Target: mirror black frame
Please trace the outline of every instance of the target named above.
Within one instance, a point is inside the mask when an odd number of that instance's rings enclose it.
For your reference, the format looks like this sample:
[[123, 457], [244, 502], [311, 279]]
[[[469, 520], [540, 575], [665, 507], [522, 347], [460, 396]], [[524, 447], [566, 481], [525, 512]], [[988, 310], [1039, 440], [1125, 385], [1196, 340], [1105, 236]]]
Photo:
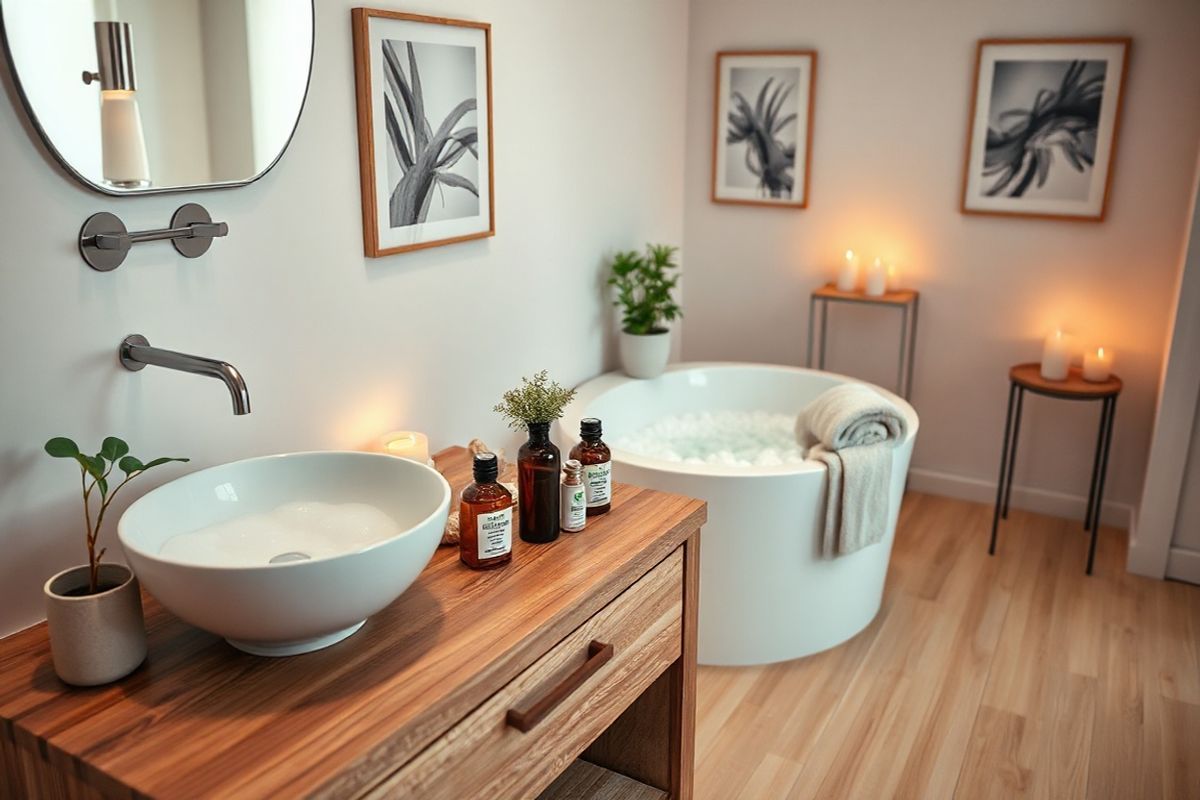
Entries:
[[134, 197], [161, 194], [241, 187], [254, 183], [273, 169], [290, 147], [307, 104], [315, 58], [316, 30], [316, 17], [315, 0], [311, 0], [308, 4], [312, 21], [308, 68], [303, 95], [291, 132], [277, 156], [261, 171], [245, 180], [227, 181], [166, 187], [148, 187], [122, 190], [96, 183], [77, 170], [58, 150], [41, 124], [26, 94], [9, 43], [7, 30], [4, 19], [4, 0], [0, 0], [0, 36], [5, 54], [5, 61], [15, 89], [28, 120], [37, 133], [42, 143], [60, 166], [71, 176], [87, 188], [106, 195], [118, 197]]

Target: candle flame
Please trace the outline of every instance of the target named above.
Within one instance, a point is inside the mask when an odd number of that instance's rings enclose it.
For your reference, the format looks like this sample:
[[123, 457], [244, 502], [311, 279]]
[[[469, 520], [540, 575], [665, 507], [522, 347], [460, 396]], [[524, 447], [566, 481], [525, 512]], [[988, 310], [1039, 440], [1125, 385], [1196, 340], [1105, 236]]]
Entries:
[[1103, 347], [1099, 347], [1097, 353], [1100, 358], [1104, 358], [1104, 349]]
[[847, 249], [845, 252], [845, 259], [848, 261], [853, 260], [854, 254], [853, 250]]

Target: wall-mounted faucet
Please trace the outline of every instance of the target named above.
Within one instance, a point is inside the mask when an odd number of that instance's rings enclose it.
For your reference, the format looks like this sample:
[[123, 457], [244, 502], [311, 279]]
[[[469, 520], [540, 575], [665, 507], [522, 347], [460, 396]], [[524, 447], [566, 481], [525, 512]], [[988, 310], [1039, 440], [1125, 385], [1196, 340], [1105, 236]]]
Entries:
[[119, 349], [119, 361], [127, 369], [133, 371], [142, 370], [147, 364], [217, 378], [225, 384], [231, 395], [234, 415], [249, 414], [251, 409], [248, 389], [239, 371], [229, 363], [213, 359], [152, 347], [144, 336], [134, 333], [123, 340]]

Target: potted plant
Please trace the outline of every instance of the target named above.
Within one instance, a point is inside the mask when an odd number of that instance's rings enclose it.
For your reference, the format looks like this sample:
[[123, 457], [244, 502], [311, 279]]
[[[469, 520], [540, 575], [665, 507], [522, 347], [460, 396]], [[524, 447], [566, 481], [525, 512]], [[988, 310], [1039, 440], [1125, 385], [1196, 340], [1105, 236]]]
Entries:
[[636, 378], [657, 378], [664, 370], [670, 355], [670, 329], [665, 325], [683, 315], [672, 294], [680, 277], [670, 272], [679, 266], [673, 261], [678, 248], [667, 245], [647, 245], [645, 254], [629, 251], [617, 253], [612, 262], [612, 274], [607, 283], [615, 287], [617, 295], [614, 305], [623, 306], [623, 313], [619, 349], [622, 365], [626, 374]]
[[511, 429], [528, 431], [528, 439], [518, 452], [518, 482], [520, 537], [526, 542], [545, 543], [557, 540], [560, 526], [560, 451], [549, 439], [549, 429], [552, 422], [559, 418], [576, 393], [574, 389], [565, 389], [556, 382], [549, 380], [547, 371], [543, 370], [530, 379], [522, 377], [520, 386], [504, 393], [502, 401], [493, 408], [505, 418]]
[[[119, 491], [136, 477], [157, 466], [171, 462], [187, 462], [187, 458], [158, 458], [145, 463], [129, 454], [128, 444], [116, 437], [106, 437], [99, 452], [92, 457], [81, 452], [73, 440], [56, 436], [45, 443], [45, 451], [53, 457], [74, 459], [80, 470], [86, 532], [87, 564], [67, 569], [50, 578], [44, 586], [49, 634], [55, 670], [64, 682], [84, 687], [112, 682], [132, 672], [146, 657], [146, 643], [139, 585], [131, 570], [124, 565], [101, 562], [107, 548], [97, 548], [106, 513]], [[124, 476], [110, 488], [110, 477], [115, 466]]]

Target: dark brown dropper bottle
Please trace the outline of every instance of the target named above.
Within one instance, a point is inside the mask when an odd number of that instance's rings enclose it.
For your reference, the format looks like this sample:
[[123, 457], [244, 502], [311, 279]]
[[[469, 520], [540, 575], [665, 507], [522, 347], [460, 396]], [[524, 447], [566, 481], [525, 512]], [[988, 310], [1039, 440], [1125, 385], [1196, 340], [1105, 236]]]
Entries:
[[528, 424], [529, 439], [520, 448], [518, 454], [518, 471], [520, 538], [526, 542], [537, 543], [553, 542], [558, 538], [560, 527], [560, 453], [549, 437], [550, 422], [532, 422]]
[[581, 441], [572, 448], [568, 457], [579, 461], [583, 465], [584, 483], [587, 499], [587, 516], [594, 516], [606, 513], [611, 509], [611, 452], [602, 439], [602, 424], [599, 418], [583, 418], [581, 422]]
[[513, 498], [509, 490], [497, 482], [498, 460], [494, 453], [477, 453], [472, 466], [474, 481], [462, 491], [459, 511], [460, 549], [460, 561], [474, 569], [490, 569], [510, 563], [512, 550]]

